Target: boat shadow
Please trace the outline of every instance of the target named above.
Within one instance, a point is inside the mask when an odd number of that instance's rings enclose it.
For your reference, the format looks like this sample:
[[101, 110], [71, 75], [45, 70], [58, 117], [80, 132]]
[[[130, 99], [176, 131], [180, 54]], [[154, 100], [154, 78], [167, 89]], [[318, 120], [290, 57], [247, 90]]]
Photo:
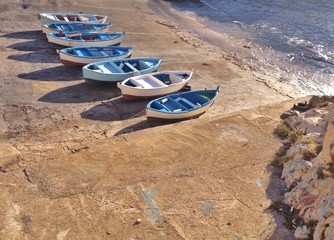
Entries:
[[24, 39], [46, 39], [45, 34], [40, 30], [33, 30], [29, 31], [26, 31], [14, 32], [1, 35], [1, 37], [7, 38]]
[[[140, 122], [129, 126], [120, 130], [113, 135], [116, 136], [117, 136], [125, 134], [132, 132], [136, 132], [137, 131], [146, 129], [160, 126], [165, 125], [173, 124], [174, 123], [173, 121], [169, 121], [159, 120], [158, 119], [154, 120], [150, 119], [151, 120], [146, 119], [146, 120]], [[144, 113], [141, 115], [145, 115], [145, 111]]]
[[52, 67], [39, 70], [28, 73], [21, 73], [16, 76], [22, 79], [32, 80], [47, 81], [68, 81], [82, 79], [82, 72], [81, 68], [70, 68], [62, 65], [60, 66]]
[[60, 60], [58, 54], [54, 51], [44, 49], [40, 49], [32, 52], [21, 54], [17, 54], [9, 55], [7, 58], [7, 59], [24, 62], [39, 63], [60, 63]]
[[[35, 39], [35, 40], [20, 42], [14, 43], [5, 47], [10, 48], [19, 51], [36, 51], [42, 49], [47, 49], [52, 50], [51, 44], [46, 40], [44, 39]], [[55, 50], [52, 51], [56, 52]]]
[[113, 88], [106, 88], [105, 86], [97, 85], [91, 85], [83, 82], [83, 83], [78, 84], [61, 88], [50, 92], [38, 99], [38, 101], [52, 103], [85, 103], [103, 101], [120, 96], [120, 90]]
[[[125, 120], [134, 118], [142, 116], [145, 114], [146, 104], [147, 106], [148, 101], [143, 100], [137, 101], [126, 101], [121, 97], [115, 98], [109, 101], [102, 102], [98, 105], [97, 105], [86, 111], [85, 111], [80, 114], [82, 118], [87, 119], [101, 121], [114, 121]], [[120, 90], [118, 95], [121, 95]]]

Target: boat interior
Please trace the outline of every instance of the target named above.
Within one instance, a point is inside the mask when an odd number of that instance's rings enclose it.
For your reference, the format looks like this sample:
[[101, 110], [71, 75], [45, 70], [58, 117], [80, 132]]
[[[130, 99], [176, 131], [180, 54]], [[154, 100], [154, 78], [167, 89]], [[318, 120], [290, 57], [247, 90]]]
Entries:
[[[99, 27], [95, 26], [96, 25], [86, 24], [72, 24], [71, 26], [74, 31], [76, 30], [80, 31], [84, 29], [85, 30], [94, 30], [98, 29]], [[106, 27], [104, 27], [105, 26], [99, 28], [104, 28]]]
[[[78, 40], [90, 41], [99, 40], [107, 40], [108, 38], [108, 36], [107, 35], [89, 34], [76, 33], [72, 33], [70, 34], [66, 34], [67, 39]], [[60, 32], [58, 36], [62, 37], [62, 35]]]
[[145, 75], [141, 78], [132, 78], [125, 82], [124, 85], [132, 87], [148, 89], [159, 87], [165, 87], [168, 85], [179, 83], [183, 82], [183, 79], [180, 78], [173, 74], [163, 73], [159, 74], [149, 75]]
[[102, 16], [98, 16], [94, 17], [78, 15], [72, 14], [74, 15], [65, 15], [57, 14], [56, 13], [55, 18], [61, 21], [72, 22], [86, 22], [91, 20], [95, 20], [97, 19], [99, 20], [103, 18]]
[[[169, 97], [164, 98], [159, 101], [153, 101], [151, 105], [151, 108], [161, 111], [174, 112], [178, 112], [190, 110], [201, 106], [200, 102], [204, 103], [207, 101], [204, 99], [188, 99], [184, 96], [180, 96], [176, 98], [175, 99], [169, 96]], [[198, 100], [200, 101], [195, 101]]]
[[168, 85], [169, 84], [173, 84], [182, 82], [186, 79], [189, 78], [189, 75], [185, 73], [184, 74], [172, 73], [161, 73], [159, 74], [154, 74], [154, 77], [158, 79], [164, 83]]
[[81, 35], [80, 38], [81, 40], [90, 41], [96, 40], [100, 40], [100, 37], [98, 35], [92, 34], [90, 35]]
[[121, 73], [138, 72], [147, 69], [151, 67], [152, 66], [148, 64], [143, 60], [131, 60], [127, 61], [121, 61], [115, 62], [111, 61], [105, 62], [101, 64], [90, 64], [87, 69], [93, 70], [100, 71], [104, 73]]
[[[73, 27], [71, 25], [67, 24], [63, 24], [59, 26], [58, 25], [58, 30], [60, 27], [60, 30], [65, 31], [73, 31]], [[54, 23], [54, 28], [57, 29], [56, 25]]]
[[98, 20], [100, 20], [106, 17], [103, 16], [95, 15], [95, 18]]
[[77, 15], [63, 15], [57, 14], [59, 15], [55, 15], [55, 16], [58, 20], [63, 21], [70, 22], [81, 21]]
[[75, 49], [73, 48], [68, 49], [67, 52], [69, 54], [78, 55], [76, 56], [84, 57], [88, 56], [89, 57], [107, 57], [120, 55], [125, 53], [125, 51], [117, 50], [119, 49], [103, 48], [86, 48], [83, 47]]
[[[165, 87], [167, 86], [167, 83], [163, 82], [151, 75], [145, 75], [144, 77], [136, 79], [133, 78], [126, 82], [125, 85], [137, 88], [152, 89], [152, 88]], [[170, 82], [169, 83], [170, 85]]]
[[91, 24], [77, 23], [66, 23], [58, 24], [60, 23], [54, 24], [56, 23], [52, 23], [48, 25], [48, 28], [51, 29], [58, 31], [70, 32], [73, 31], [83, 31], [81, 30], [90, 31], [95, 31], [99, 29], [103, 29], [107, 27], [103, 25], [101, 26]]
[[200, 107], [204, 105], [214, 97], [214, 94], [207, 92], [209, 93], [193, 94], [188, 94], [169, 96], [159, 100], [153, 101], [151, 105], [151, 108], [159, 111], [176, 112], [185, 111]]

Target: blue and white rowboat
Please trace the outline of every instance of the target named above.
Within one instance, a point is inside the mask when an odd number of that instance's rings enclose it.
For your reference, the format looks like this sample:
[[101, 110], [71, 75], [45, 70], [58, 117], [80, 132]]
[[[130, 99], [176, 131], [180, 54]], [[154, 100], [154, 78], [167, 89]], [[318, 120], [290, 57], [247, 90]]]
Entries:
[[75, 47], [76, 46], [103, 46], [120, 45], [124, 37], [125, 32], [105, 33], [92, 32], [76, 33], [57, 32], [53, 32], [47, 34], [48, 41], [53, 44], [57, 46]]
[[82, 66], [94, 62], [102, 61], [111, 60], [130, 57], [134, 47], [112, 46], [107, 46], [105, 47], [76, 47], [66, 48], [58, 51], [60, 58], [61, 62], [65, 65], [73, 65]]
[[147, 118], [151, 118], [173, 120], [181, 120], [194, 118], [199, 116], [203, 114], [208, 109], [212, 106], [219, 93], [219, 86], [214, 90], [195, 90], [186, 92], [182, 92], [155, 99], [151, 101], [147, 104], [146, 110], [146, 114]]
[[43, 33], [47, 34], [51, 32], [60, 32], [60, 31], [69, 33], [78, 32], [106, 32], [111, 25], [111, 23], [96, 24], [92, 23], [88, 23], [72, 22], [73, 23], [67, 22], [60, 22], [56, 23], [49, 23], [41, 25]]
[[108, 61], [96, 62], [86, 65], [82, 68], [84, 80], [92, 81], [115, 82], [119, 82], [124, 80], [130, 77], [142, 74], [150, 73], [156, 71], [161, 64], [162, 58], [157, 58], [150, 57], [146, 58], [132, 58], [120, 59]]

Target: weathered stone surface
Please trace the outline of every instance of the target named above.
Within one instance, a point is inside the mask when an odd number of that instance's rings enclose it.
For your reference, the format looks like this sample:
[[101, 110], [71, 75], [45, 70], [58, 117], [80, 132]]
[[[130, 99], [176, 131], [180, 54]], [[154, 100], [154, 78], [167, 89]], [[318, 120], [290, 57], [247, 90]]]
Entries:
[[303, 225], [305, 226], [300, 226], [296, 228], [294, 235], [297, 239], [309, 239], [310, 237], [310, 230], [307, 226]]
[[332, 120], [328, 122], [328, 125], [325, 137], [324, 138], [323, 148], [319, 155], [315, 160], [315, 162], [316, 164], [325, 168], [328, 168], [328, 164], [334, 164], [333, 157], [334, 136], [334, 120]]
[[284, 178], [287, 185], [289, 187], [293, 184], [300, 182], [304, 176], [308, 173], [309, 169], [312, 167], [312, 163], [311, 162], [296, 158], [286, 163], [284, 163], [284, 169], [283, 167], [282, 177]]
[[287, 125], [293, 129], [302, 129], [304, 130], [306, 134], [313, 133], [320, 133], [324, 134], [326, 130], [328, 121], [330, 121], [334, 116], [334, 105], [331, 105], [331, 106], [323, 108], [313, 108], [302, 114], [288, 118], [284, 120]]
[[332, 96], [312, 96], [309, 101], [309, 103], [312, 107], [316, 107], [325, 103], [334, 103], [334, 97]]
[[[333, 154], [334, 136], [334, 120], [333, 122], [334, 111], [333, 104], [326, 107], [311, 109], [297, 117], [293, 117], [285, 119], [294, 129], [304, 129], [307, 133], [303, 139], [294, 144], [288, 151], [287, 154], [289, 161], [284, 164], [282, 175], [287, 185], [292, 187], [290, 192], [285, 193], [285, 202], [300, 210], [299, 215], [307, 222], [316, 221], [317, 225], [313, 234], [313, 239], [332, 239], [334, 236], [332, 222], [334, 210], [333, 211], [334, 201], [334, 180], [333, 176], [334, 170]], [[308, 155], [312, 157], [314, 152], [317, 148], [316, 145], [322, 145], [322, 150], [318, 155], [305, 162], [305, 146], [308, 151], [313, 143], [313, 153]], [[298, 228], [295, 232], [295, 236], [300, 239], [307, 238], [306, 234], [307, 230], [304, 228]], [[319, 105], [319, 99], [315, 97], [314, 104]], [[317, 139], [319, 142], [313, 140]]]
[[0, 171], [8, 171], [11, 167], [19, 161], [20, 152], [12, 145], [8, 143], [2, 143], [0, 141]]

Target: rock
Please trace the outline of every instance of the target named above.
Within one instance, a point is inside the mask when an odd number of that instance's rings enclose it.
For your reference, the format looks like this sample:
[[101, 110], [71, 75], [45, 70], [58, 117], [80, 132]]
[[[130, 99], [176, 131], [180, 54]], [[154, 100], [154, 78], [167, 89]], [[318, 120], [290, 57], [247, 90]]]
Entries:
[[333, 158], [334, 134], [334, 120], [332, 120], [327, 123], [327, 128], [326, 133], [324, 137], [322, 150], [316, 159], [315, 164], [316, 162], [316, 166], [321, 166], [326, 167], [327, 164], [333, 164]]
[[324, 225], [325, 228], [324, 233], [324, 239], [333, 239], [334, 233], [334, 217], [333, 215], [331, 216], [325, 220]]
[[297, 227], [294, 234], [297, 239], [309, 239], [310, 229], [305, 225]]
[[137, 221], [134, 222], [134, 225], [138, 225], [143, 221], [139, 218], [135, 220]]
[[[317, 107], [299, 115], [290, 117], [284, 120], [292, 129], [300, 129], [306, 132], [304, 136], [290, 147], [285, 156], [288, 161], [284, 163], [284, 168], [282, 172], [282, 176], [290, 190], [284, 196], [284, 202], [299, 210], [299, 215], [306, 222], [314, 221], [315, 225], [313, 236], [310, 236], [310, 227], [304, 226], [299, 226], [295, 231], [295, 238], [300, 239], [332, 239], [334, 234], [334, 198], [334, 122], [334, 105], [330, 104], [325, 107]], [[317, 106], [328, 98], [313, 98], [312, 105]], [[329, 100], [333, 101], [334, 97]]]
[[12, 165], [17, 163], [19, 160], [20, 153], [15, 147], [8, 143], [0, 143], [0, 171], [8, 171], [8, 170]]
[[299, 112], [294, 110], [291, 110], [287, 111], [280, 115], [280, 118], [283, 120], [293, 116], [298, 116], [299, 114]]
[[323, 219], [328, 217], [332, 214], [331, 213], [325, 206], [320, 206], [317, 210], [318, 219]]
[[332, 161], [334, 162], [334, 145], [333, 145], [330, 151], [330, 156]]
[[306, 134], [313, 133], [319, 133], [324, 134], [326, 130], [328, 121], [330, 121], [334, 116], [334, 103], [333, 105], [323, 108], [315, 108], [311, 109], [306, 112], [302, 113], [297, 116], [293, 116], [285, 119], [284, 121], [291, 129], [295, 130], [302, 129], [304, 130]]
[[328, 201], [328, 205], [332, 210], [333, 208], [333, 214], [334, 212], [334, 197]]
[[300, 181], [303, 177], [303, 176], [307, 174], [309, 169], [312, 167], [312, 163], [309, 162], [302, 159], [295, 159], [283, 164], [285, 165], [282, 173], [282, 177], [284, 178], [287, 185], [289, 187], [294, 183]]
[[312, 96], [310, 100], [309, 101], [309, 105], [312, 105], [310, 106], [315, 107], [323, 104], [327, 102], [332, 103], [334, 103], [334, 97], [332, 96]]

